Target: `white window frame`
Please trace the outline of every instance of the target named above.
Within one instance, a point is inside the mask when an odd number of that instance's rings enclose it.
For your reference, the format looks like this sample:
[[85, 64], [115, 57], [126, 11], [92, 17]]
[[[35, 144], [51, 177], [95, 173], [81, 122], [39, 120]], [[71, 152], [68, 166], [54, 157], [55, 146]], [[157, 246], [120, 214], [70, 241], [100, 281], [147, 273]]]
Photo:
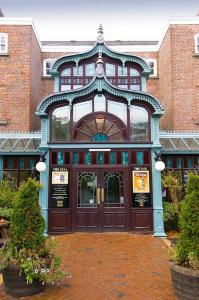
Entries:
[[49, 59], [44, 59], [43, 62], [43, 76], [47, 77], [51, 77], [51, 74], [47, 74], [48, 67], [47, 69], [46, 65], [48, 63], [50, 63], [50, 71], [52, 68], [52, 66], [55, 60], [54, 58], [47, 58]]
[[[0, 33], [0, 55], [3, 55], [8, 54], [8, 34], [6, 33]], [[1, 49], [1, 45], [6, 45], [5, 46], [5, 51], [2, 51]], [[5, 43], [3, 44], [1, 42], [1, 38], [4, 37], [5, 39]]]
[[146, 58], [145, 60], [149, 67], [149, 63], [152, 62], [154, 64], [153, 73], [154, 74], [150, 74], [150, 77], [156, 77], [157, 75], [157, 59], [151, 58]]
[[194, 37], [195, 49], [195, 53], [199, 53], [199, 33], [197, 34], [195, 34]]

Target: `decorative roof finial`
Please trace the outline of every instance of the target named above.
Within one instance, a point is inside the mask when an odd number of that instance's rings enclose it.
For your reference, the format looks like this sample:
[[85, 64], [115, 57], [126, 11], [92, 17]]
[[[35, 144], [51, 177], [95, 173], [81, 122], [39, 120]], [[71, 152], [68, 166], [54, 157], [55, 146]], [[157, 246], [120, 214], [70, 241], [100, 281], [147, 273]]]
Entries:
[[99, 77], [103, 77], [104, 75], [104, 71], [103, 62], [104, 64], [102, 57], [102, 53], [99, 52], [98, 57], [96, 71], [96, 76]]
[[97, 38], [97, 42], [101, 44], [102, 43], [104, 42], [103, 29], [102, 24], [99, 25], [99, 26]]

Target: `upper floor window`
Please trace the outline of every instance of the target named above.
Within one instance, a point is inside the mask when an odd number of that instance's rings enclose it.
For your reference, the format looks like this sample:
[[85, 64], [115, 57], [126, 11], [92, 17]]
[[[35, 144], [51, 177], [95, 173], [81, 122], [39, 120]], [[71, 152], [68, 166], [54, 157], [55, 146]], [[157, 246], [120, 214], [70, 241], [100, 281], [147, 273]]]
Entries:
[[54, 60], [55, 59], [50, 58], [49, 59], [45, 59], [43, 62], [43, 76], [49, 76], [50, 78], [51, 74], [51, 70]]
[[199, 53], [199, 34], [197, 34], [194, 36], [195, 42], [195, 53]]
[[151, 71], [150, 77], [151, 76], [157, 76], [157, 60], [152, 58], [148, 58], [144, 60], [146, 61], [146, 62]]
[[[107, 64], [105, 61], [104, 65], [105, 73], [110, 83], [120, 88], [135, 90], [141, 91], [141, 76], [140, 71], [137, 67], [125, 66], [120, 66], [120, 65], [107, 62]], [[60, 91], [72, 90], [80, 88], [88, 84], [92, 80], [95, 75], [96, 64], [93, 62], [85, 64], [78, 66], [67, 66], [60, 70]]]
[[0, 54], [7, 54], [8, 52], [8, 34], [6, 33], [0, 33]]

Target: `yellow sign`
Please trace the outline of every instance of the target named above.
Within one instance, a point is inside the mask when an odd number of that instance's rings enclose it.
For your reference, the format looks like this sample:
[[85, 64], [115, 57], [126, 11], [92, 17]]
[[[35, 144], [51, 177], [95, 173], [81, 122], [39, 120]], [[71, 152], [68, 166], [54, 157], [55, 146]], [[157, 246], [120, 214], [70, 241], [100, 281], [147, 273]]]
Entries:
[[53, 171], [52, 174], [52, 184], [68, 184], [68, 171]]
[[133, 177], [132, 175], [133, 185], [133, 193], [150, 193], [149, 180], [149, 171], [133, 171]]

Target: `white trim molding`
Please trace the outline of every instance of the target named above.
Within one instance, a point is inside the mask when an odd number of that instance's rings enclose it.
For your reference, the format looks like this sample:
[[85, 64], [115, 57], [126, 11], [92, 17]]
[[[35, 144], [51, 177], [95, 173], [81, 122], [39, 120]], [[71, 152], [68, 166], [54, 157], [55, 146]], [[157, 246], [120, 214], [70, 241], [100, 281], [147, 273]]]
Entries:
[[9, 34], [5, 33], [0, 32], [0, 55], [4, 55], [8, 54], [8, 35]]
[[194, 37], [195, 51], [195, 53], [199, 53], [199, 33], [197, 34], [195, 34]]
[[157, 59], [153, 58], [144, 58], [144, 59], [148, 65], [152, 72], [150, 75], [150, 77], [156, 77], [157, 75]]

